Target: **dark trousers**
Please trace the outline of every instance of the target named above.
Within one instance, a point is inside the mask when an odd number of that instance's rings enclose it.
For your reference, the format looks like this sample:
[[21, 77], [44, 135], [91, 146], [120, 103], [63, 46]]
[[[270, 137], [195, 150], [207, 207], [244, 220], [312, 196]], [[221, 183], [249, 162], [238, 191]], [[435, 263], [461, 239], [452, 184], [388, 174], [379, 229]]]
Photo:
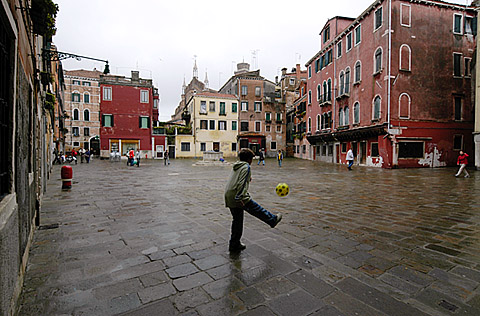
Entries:
[[238, 245], [242, 236], [243, 230], [244, 210], [271, 226], [276, 223], [276, 216], [264, 208], [254, 201], [250, 200], [243, 208], [230, 208], [231, 213], [233, 218], [232, 222], [231, 233], [230, 245]]

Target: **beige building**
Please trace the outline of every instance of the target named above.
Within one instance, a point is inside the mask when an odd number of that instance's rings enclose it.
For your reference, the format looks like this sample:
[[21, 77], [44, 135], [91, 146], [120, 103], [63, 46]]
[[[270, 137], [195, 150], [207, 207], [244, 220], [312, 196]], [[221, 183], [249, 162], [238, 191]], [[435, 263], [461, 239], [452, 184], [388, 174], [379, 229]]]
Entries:
[[99, 79], [102, 72], [95, 70], [91, 71], [87, 70], [67, 70], [65, 73], [65, 109], [66, 113], [65, 126], [67, 132], [65, 135], [65, 150], [70, 151], [73, 147], [77, 150], [80, 148], [91, 148], [94, 154], [99, 155], [99, 153], [100, 120], [99, 116], [100, 112], [100, 92]]
[[191, 142], [187, 142], [188, 138], [182, 137], [177, 137], [182, 140], [177, 141], [176, 157], [202, 157], [204, 151], [211, 151], [222, 152], [224, 157], [236, 157], [237, 153], [238, 113], [238, 100], [236, 96], [232, 95], [209, 92], [204, 91], [194, 95], [186, 102], [186, 108], [191, 117], [192, 137]]

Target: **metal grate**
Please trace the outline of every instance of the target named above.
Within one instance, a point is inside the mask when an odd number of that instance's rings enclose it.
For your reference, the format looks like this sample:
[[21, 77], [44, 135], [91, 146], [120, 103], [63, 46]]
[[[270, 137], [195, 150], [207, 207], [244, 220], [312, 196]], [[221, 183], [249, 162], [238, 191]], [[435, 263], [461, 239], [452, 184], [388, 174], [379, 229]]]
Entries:
[[11, 106], [9, 103], [11, 92], [10, 82], [11, 84], [11, 66], [10, 61], [11, 57], [10, 53], [11, 45], [11, 40], [7, 34], [7, 30], [2, 19], [0, 19], [0, 197], [9, 192], [9, 170], [10, 162], [8, 161], [10, 154], [9, 149], [11, 130], [11, 120], [10, 116], [11, 110]]

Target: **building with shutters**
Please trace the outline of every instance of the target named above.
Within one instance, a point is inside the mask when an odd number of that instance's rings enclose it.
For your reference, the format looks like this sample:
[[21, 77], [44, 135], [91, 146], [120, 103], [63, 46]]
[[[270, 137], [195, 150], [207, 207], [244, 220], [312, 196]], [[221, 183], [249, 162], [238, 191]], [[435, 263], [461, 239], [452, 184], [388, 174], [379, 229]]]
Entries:
[[99, 83], [100, 75], [104, 73], [97, 70], [66, 70], [64, 75], [65, 79], [65, 108], [66, 114], [65, 123], [65, 127], [68, 131], [65, 135], [65, 151], [71, 151], [74, 147], [77, 151], [81, 148], [86, 149], [91, 149], [94, 155], [100, 155], [100, 145], [99, 141], [100, 131], [100, 85]]
[[157, 146], [165, 146], [165, 136], [159, 135], [153, 135], [152, 128], [152, 122], [154, 115], [158, 108], [154, 110], [154, 97], [159, 94], [154, 87], [151, 79], [147, 79], [139, 78], [139, 71], [131, 71], [131, 78], [115, 75], [100, 75], [100, 121], [101, 125], [100, 130], [100, 146], [101, 157], [108, 158], [111, 152], [120, 152], [122, 156], [125, 156], [129, 149], [140, 150], [142, 158], [150, 158], [157, 156], [156, 151]]
[[278, 150], [286, 150], [286, 119], [285, 104], [281, 99], [281, 93], [275, 84], [260, 75], [260, 70], [250, 71], [250, 65], [247, 63], [239, 63], [233, 76], [220, 88], [219, 92], [223, 94], [237, 95], [239, 100], [238, 117], [238, 133], [237, 140], [239, 149], [244, 148], [250, 148], [257, 154], [263, 148], [267, 157], [275, 157]]
[[186, 108], [190, 114], [190, 122], [193, 138], [190, 140], [183, 139], [176, 148], [177, 157], [202, 157], [204, 152], [209, 151], [222, 152], [224, 157], [237, 157], [238, 112], [238, 98], [234, 95], [230, 95], [204, 91], [192, 95], [186, 104]]
[[355, 19], [336, 16], [327, 22], [320, 33], [321, 49], [306, 64], [308, 70], [306, 120], [306, 135], [315, 153], [311, 159], [346, 164], [346, 154], [349, 148], [353, 149], [356, 164], [387, 168], [406, 167], [434, 167], [455, 165], [459, 149], [472, 153], [473, 107], [471, 100], [471, 71], [470, 66], [475, 47], [476, 13], [472, 7], [435, 1], [377, 0]]

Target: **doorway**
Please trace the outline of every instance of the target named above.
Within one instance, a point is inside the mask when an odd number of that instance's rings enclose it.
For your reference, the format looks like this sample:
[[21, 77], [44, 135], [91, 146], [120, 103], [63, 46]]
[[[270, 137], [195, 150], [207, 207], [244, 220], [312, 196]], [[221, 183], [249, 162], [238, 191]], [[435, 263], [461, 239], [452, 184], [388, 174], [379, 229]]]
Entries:
[[249, 146], [251, 150], [256, 154], [254, 155], [258, 155], [259, 149], [259, 144], [255, 144], [257, 143], [253, 144], [249, 144], [251, 145]]
[[[358, 164], [358, 144], [359, 143], [355, 142], [350, 143], [352, 144], [352, 151], [354, 156], [355, 157], [353, 158], [357, 158], [357, 162]], [[356, 160], [354, 159], [354, 161]]]
[[361, 142], [360, 145], [360, 154], [359, 161], [362, 165], [366, 164], [366, 142]]
[[170, 145], [168, 146], [169, 150], [169, 158], [174, 159], [175, 157], [175, 145]]

